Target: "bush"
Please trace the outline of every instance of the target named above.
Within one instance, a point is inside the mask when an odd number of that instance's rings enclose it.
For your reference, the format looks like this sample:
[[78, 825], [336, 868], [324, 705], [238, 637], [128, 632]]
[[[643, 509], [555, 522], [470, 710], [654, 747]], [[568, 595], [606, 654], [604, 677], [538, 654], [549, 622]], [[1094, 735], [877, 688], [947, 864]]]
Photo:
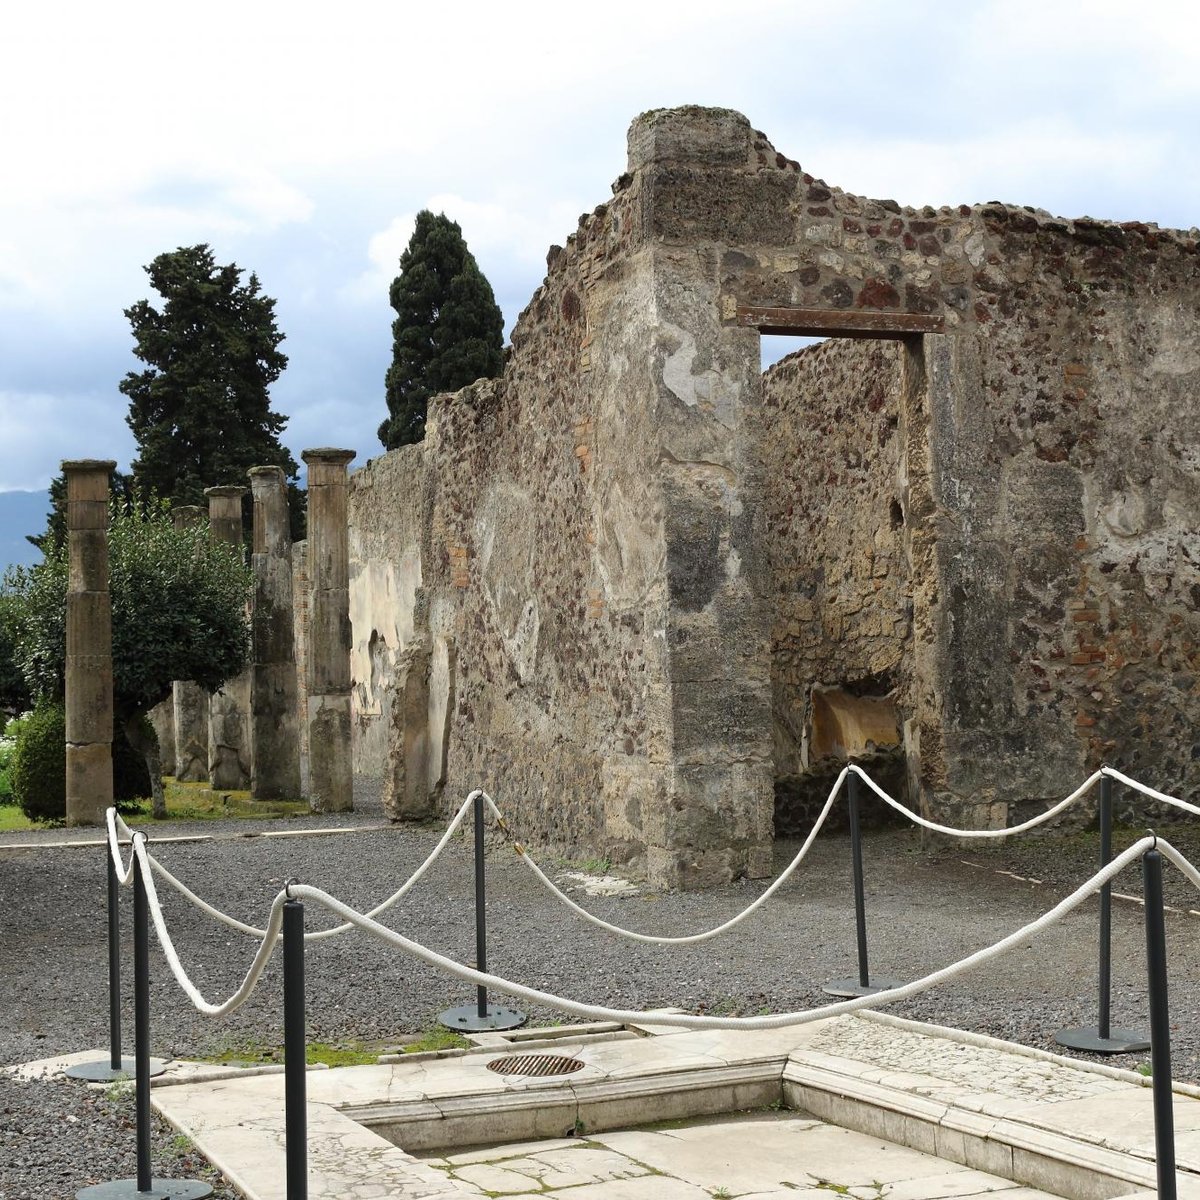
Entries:
[[[12, 793], [11, 799], [0, 803], [18, 803], [27, 819], [34, 821], [55, 821], [64, 819], [66, 810], [65, 783], [65, 711], [60, 704], [44, 703], [31, 714], [10, 723], [9, 729], [16, 728], [16, 735], [8, 763], [8, 778]], [[139, 806], [132, 802], [151, 796], [150, 782], [144, 757], [133, 748], [122, 728], [114, 729], [113, 753], [114, 801], [121, 812], [137, 811]], [[3, 772], [3, 751], [0, 747], [0, 776]]]
[[28, 819], [34, 821], [62, 820], [65, 814], [65, 714], [62, 705], [46, 703], [37, 707], [29, 717], [22, 721], [10, 761], [10, 780], [14, 797]]

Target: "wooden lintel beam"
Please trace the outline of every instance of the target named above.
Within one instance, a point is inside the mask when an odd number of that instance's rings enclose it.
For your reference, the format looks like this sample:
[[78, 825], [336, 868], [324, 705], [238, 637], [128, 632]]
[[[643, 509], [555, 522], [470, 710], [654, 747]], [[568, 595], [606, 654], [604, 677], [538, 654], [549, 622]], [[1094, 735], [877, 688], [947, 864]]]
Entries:
[[762, 334], [851, 338], [902, 338], [920, 334], [944, 332], [945, 322], [942, 316], [909, 312], [790, 308], [774, 308], [739, 305], [736, 310], [736, 324], [741, 327], [755, 328]]

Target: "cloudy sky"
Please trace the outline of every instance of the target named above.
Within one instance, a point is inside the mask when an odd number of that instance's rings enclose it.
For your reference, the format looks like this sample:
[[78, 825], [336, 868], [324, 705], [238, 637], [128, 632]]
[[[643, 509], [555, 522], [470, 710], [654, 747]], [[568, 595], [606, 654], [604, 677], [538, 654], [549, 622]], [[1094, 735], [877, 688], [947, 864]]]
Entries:
[[276, 304], [290, 365], [272, 393], [292, 450], [331, 443], [356, 448], [360, 463], [381, 451], [374, 431], [384, 415], [383, 377], [390, 355], [389, 284], [419, 208], [441, 210], [459, 221], [511, 325], [543, 276], [546, 247], [565, 240], [580, 213], [605, 200], [624, 165], [626, 126], [640, 110], [689, 102], [736, 107], [804, 169], [855, 192], [917, 205], [1002, 200], [1041, 206], [1062, 215], [1145, 220], [1186, 228], [1200, 224], [1200, 7], [1191, 0], [1005, 0], [999, 3], [607, 0], [602, 4], [453, 2], [433, 5], [209, 0], [203, 7], [127, 0], [50, 2], [7, 12], [0, 55], [0, 491], [44, 488], [64, 458], [111, 457], [126, 467], [134, 451], [117, 382], [135, 365], [124, 307], [151, 295], [142, 266], [160, 252], [199, 242], [256, 273]]

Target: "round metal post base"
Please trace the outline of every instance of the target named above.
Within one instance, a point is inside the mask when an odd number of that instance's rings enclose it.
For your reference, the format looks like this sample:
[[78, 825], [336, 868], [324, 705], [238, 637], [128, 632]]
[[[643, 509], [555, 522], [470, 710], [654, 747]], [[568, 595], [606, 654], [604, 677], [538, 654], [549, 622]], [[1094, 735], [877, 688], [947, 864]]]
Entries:
[[519, 1011], [495, 1005], [488, 1005], [486, 1016], [480, 1017], [477, 1003], [449, 1009], [439, 1014], [439, 1023], [445, 1027], [453, 1030], [475, 1032], [515, 1029], [525, 1024], [527, 1020], [527, 1015]]
[[865, 986], [861, 984], [858, 977], [834, 980], [823, 985], [822, 991], [830, 995], [842, 998], [854, 998], [873, 994], [902, 986], [902, 981], [873, 975], [868, 975], [869, 984]]
[[[136, 1060], [132, 1057], [124, 1057], [121, 1061], [121, 1069], [114, 1071], [109, 1059], [83, 1063], [64, 1069], [63, 1074], [71, 1078], [92, 1082], [111, 1082], [121, 1080], [134, 1080], [136, 1072]], [[163, 1073], [166, 1065], [164, 1060], [151, 1058], [150, 1063], [150, 1076], [154, 1077]]]
[[121, 1179], [89, 1186], [76, 1192], [76, 1200], [200, 1200], [213, 1194], [213, 1188], [201, 1180], [181, 1180], [152, 1178], [150, 1191], [138, 1191], [136, 1179]]
[[1101, 1038], [1098, 1027], [1077, 1027], [1060, 1030], [1054, 1036], [1055, 1043], [1069, 1048], [1103, 1054], [1112, 1054], [1144, 1052], [1151, 1048], [1151, 1042], [1148, 1036], [1139, 1032], [1120, 1028], [1110, 1028], [1108, 1038]]

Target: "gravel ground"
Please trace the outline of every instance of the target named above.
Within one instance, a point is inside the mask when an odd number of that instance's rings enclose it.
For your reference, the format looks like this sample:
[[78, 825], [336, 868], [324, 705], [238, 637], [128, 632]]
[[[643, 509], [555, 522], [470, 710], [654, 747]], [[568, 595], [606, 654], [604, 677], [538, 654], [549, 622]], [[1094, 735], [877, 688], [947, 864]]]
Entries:
[[[497, 973], [561, 994], [628, 1009], [667, 1005], [721, 1014], [792, 1010], [828, 1002], [820, 983], [856, 973], [848, 837], [820, 838], [806, 864], [759, 915], [715, 941], [679, 948], [645, 946], [612, 937], [579, 920], [549, 896], [502, 841], [489, 852], [489, 967]], [[871, 830], [864, 842], [873, 972], [910, 979], [979, 949], [1039, 915], [1096, 869], [1096, 836], [1028, 837], [1007, 845], [930, 845], [911, 829]], [[13, 1063], [107, 1045], [104, 859], [100, 848], [0, 849], [0, 1012], [0, 1062]], [[298, 838], [246, 837], [250, 831], [298, 827], [297, 820], [170, 826], [170, 833], [219, 834], [213, 842], [160, 843], [155, 855], [194, 890], [242, 920], [264, 924], [270, 901], [288, 877], [323, 887], [362, 910], [391, 892], [430, 851], [442, 830], [386, 826], [370, 786], [358, 786], [358, 813], [306, 820], [305, 827], [355, 825], [356, 833]], [[891, 1011], [1050, 1049], [1057, 1028], [1095, 1023], [1096, 917], [1092, 904], [998, 962]], [[134, 1174], [133, 1101], [60, 1080], [21, 1085], [0, 1081], [0, 1199], [67, 1197], [91, 1181]], [[316, 1041], [392, 1041], [433, 1027], [439, 1010], [472, 1001], [473, 989], [353, 933], [311, 947], [306, 962], [310, 1037]], [[281, 977], [273, 961], [254, 996], [236, 1014], [216, 1020], [197, 1014], [174, 983], [152, 938], [152, 1049], [157, 1056], [185, 1056], [281, 1044]], [[455, 841], [422, 883], [388, 917], [390, 925], [463, 962], [473, 959], [472, 869], [467, 841]], [[1200, 899], [1168, 868], [1168, 900], [1186, 911], [1167, 913], [1175, 1075], [1200, 1083], [1200, 915]], [[700, 893], [581, 899], [586, 908], [617, 923], [646, 931], [681, 934], [709, 927], [740, 911], [764, 886], [743, 881]], [[250, 941], [202, 916], [165, 888], [164, 907], [184, 964], [208, 999], [224, 998], [240, 981], [254, 950]], [[1145, 1029], [1147, 1018], [1142, 909], [1120, 900], [1114, 908], [1113, 1024]], [[154, 1138], [156, 1176], [195, 1177], [204, 1165], [182, 1141], [160, 1126]], [[1179, 827], [1167, 835], [1194, 861], [1200, 861], [1200, 828]], [[132, 1046], [132, 979], [128, 966], [123, 983], [127, 1053]], [[8, 836], [6, 842], [61, 840], [63, 832]], [[777, 845], [777, 870], [789, 862], [799, 843]], [[1137, 895], [1141, 880], [1128, 873], [1115, 889]], [[124, 910], [125, 963], [132, 963], [127, 904]], [[1137, 1066], [1143, 1055], [1109, 1058], [1114, 1065]], [[555, 1020], [558, 1013], [533, 1010], [533, 1022]], [[311, 929], [331, 923], [310, 908]]]

